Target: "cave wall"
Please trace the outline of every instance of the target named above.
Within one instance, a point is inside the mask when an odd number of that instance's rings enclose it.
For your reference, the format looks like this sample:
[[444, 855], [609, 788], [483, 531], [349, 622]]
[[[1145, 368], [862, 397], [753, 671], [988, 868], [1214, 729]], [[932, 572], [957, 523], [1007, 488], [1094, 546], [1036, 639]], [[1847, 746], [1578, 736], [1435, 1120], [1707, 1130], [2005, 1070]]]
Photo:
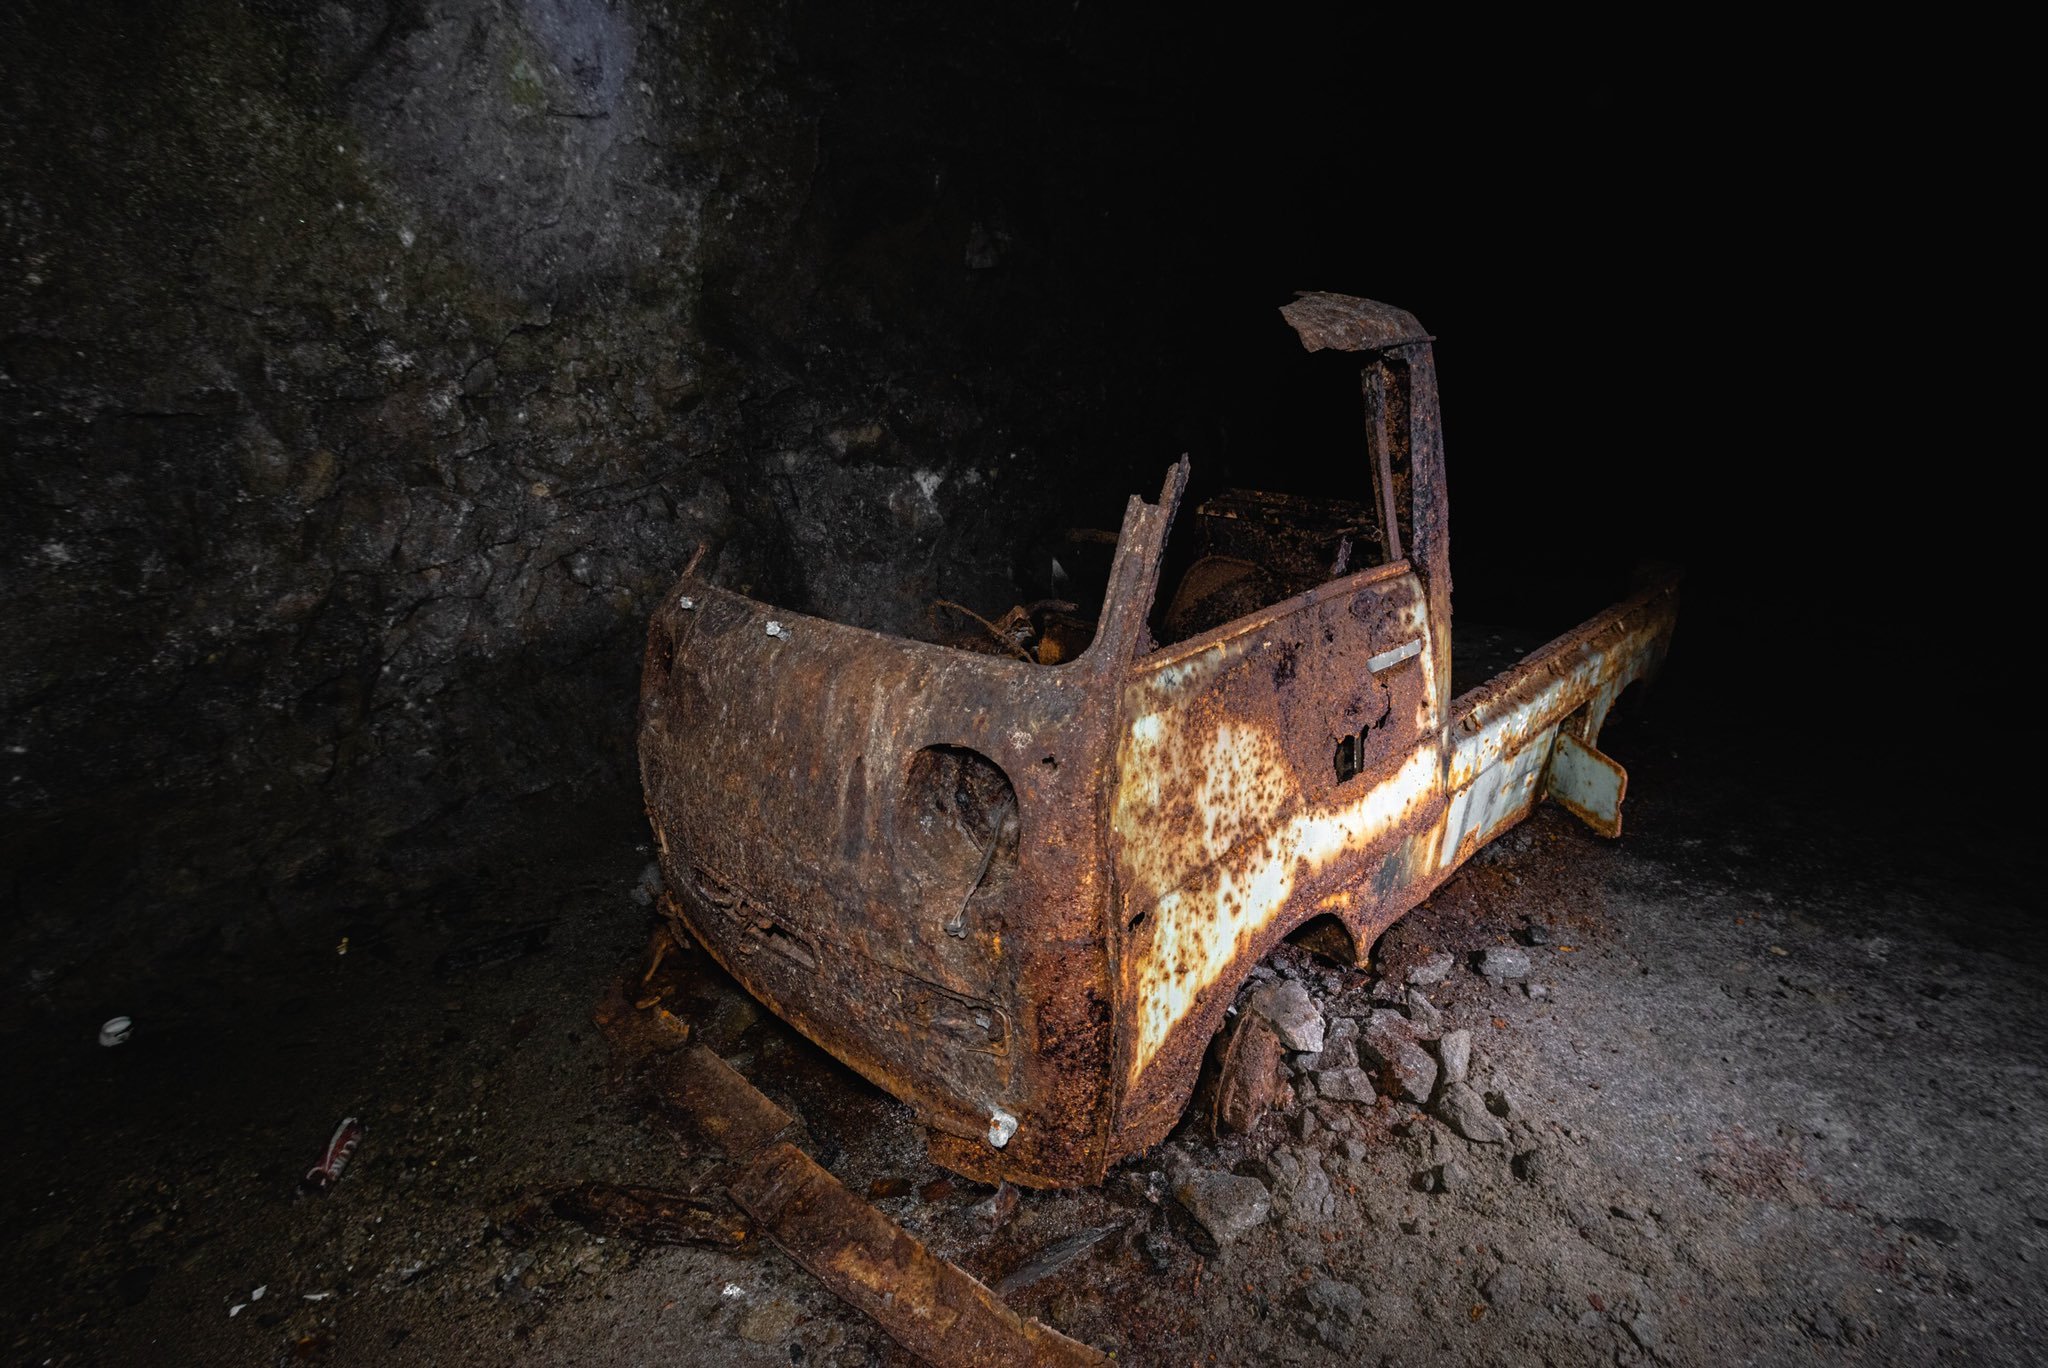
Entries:
[[1058, 301], [1114, 268], [1060, 252], [1062, 226], [1099, 206], [1033, 193], [1066, 172], [1040, 95], [993, 50], [1061, 54], [1066, 6], [958, 29], [855, 10], [668, 0], [404, 0], [312, 6], [200, 0], [145, 6], [91, 0], [12, 7], [0, 23], [5, 276], [0, 276], [0, 552], [3, 946], [13, 982], [39, 993], [117, 963], [179, 966], [429, 895], [458, 903], [479, 861], [535, 815], [631, 811], [631, 713], [645, 615], [699, 542], [725, 583], [865, 625], [913, 628], [934, 596], [1006, 607], [1024, 563], [1003, 540], [1077, 491], [1121, 484], [1091, 460], [1116, 434], [1098, 422], [1114, 338], [1069, 335]]

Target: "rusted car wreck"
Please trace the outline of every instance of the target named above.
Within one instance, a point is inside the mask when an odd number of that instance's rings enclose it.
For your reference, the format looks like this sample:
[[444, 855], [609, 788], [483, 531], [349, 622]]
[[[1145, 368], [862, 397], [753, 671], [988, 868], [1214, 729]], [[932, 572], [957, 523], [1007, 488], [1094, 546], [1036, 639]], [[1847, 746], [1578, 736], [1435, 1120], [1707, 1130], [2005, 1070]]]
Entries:
[[[671, 913], [753, 994], [836, 1056], [916, 1110], [937, 1162], [971, 1177], [1051, 1187], [1099, 1181], [1112, 1164], [1161, 1140], [1184, 1111], [1209, 1043], [1247, 971], [1287, 935], [1351, 962], [1485, 843], [1550, 797], [1608, 835], [1619, 834], [1625, 774], [1596, 744], [1615, 696], [1662, 660], [1676, 617], [1676, 582], [1658, 583], [1538, 650], [1484, 685], [1452, 698], [1446, 490], [1431, 339], [1409, 313], [1364, 299], [1308, 293], [1282, 310], [1305, 346], [1360, 354], [1371, 504], [1305, 529], [1288, 501], [1238, 494], [1195, 510], [1219, 533], [1159, 600], [1168, 536], [1189, 475], [1185, 459], [1168, 472], [1158, 502], [1129, 499], [1091, 638], [1076, 653], [986, 655], [785, 613], [687, 574], [652, 621], [641, 696], [640, 755]], [[1288, 596], [1223, 620], [1252, 580]]]

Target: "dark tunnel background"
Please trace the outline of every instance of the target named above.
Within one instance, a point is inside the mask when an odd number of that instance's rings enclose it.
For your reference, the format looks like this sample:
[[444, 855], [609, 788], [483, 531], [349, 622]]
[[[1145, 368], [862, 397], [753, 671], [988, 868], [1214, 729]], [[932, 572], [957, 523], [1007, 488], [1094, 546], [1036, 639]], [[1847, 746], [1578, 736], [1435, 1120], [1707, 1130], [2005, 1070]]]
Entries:
[[1675, 560], [1690, 574], [1667, 697], [1705, 751], [1748, 756], [1759, 782], [1857, 808], [1931, 843], [1976, 817], [1996, 764], [2039, 733], [2000, 700], [2024, 681], [2010, 591], [2032, 575], [2011, 443], [1985, 418], [2018, 370], [1977, 332], [1999, 295], [2003, 194], [1970, 155], [2004, 123], [1996, 84], [1940, 108], [1898, 69], [1825, 61], [1764, 34], [1710, 42], [1552, 29], [1477, 57], [1469, 35], [1416, 32], [1379, 10], [1333, 25], [1268, 14], [1162, 21], [1080, 4], [991, 8], [456, 0], [307, 8], [195, 1], [14, 6], [1, 25], [6, 222], [0, 494], [8, 761], [0, 941], [17, 1010], [70, 1002], [120, 976], [203, 970], [428, 902], [460, 919], [493, 852], [534, 832], [615, 831], [634, 822], [633, 688], [646, 612], [701, 540], [723, 580], [785, 605], [883, 625], [948, 595], [995, 614], [1032, 588], [1034, 545], [1076, 520], [1105, 525], [1185, 450], [1203, 488], [1359, 480], [1352, 382], [1301, 352], [1275, 312], [1298, 288], [1362, 294], [1412, 310], [1438, 339], [1459, 618], [1560, 630], [1619, 594], [1637, 563]]

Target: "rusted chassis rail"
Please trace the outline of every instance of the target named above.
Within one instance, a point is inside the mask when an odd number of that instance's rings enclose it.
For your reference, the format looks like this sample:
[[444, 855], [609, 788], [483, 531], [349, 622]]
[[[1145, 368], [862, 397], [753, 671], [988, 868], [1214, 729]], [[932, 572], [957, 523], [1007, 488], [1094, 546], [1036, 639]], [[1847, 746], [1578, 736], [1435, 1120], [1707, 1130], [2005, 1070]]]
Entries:
[[1614, 696], [1661, 661], [1674, 625], [1676, 585], [1658, 584], [1560, 638], [1478, 690], [1450, 699], [1449, 575], [1443, 471], [1430, 340], [1410, 315], [1368, 301], [1310, 294], [1283, 311], [1308, 345], [1363, 354], [1367, 465], [1383, 517], [1385, 561], [1166, 649], [1153, 649], [1146, 627], [1187, 463], [1173, 467], [1157, 502], [1129, 501], [1095, 638], [1077, 658], [1055, 667], [977, 655], [779, 611], [687, 574], [652, 620], [641, 695], [641, 769], [673, 914], [743, 983], [787, 1021], [918, 1112], [938, 1162], [973, 1177], [1051, 1187], [1098, 1181], [1111, 1164], [1160, 1140], [1183, 1111], [1204, 1051], [1244, 973], [1280, 939], [1307, 925], [1319, 946], [1353, 959], [1484, 843], [1551, 796], [1609, 834], [1618, 833], [1625, 776], [1596, 746]]

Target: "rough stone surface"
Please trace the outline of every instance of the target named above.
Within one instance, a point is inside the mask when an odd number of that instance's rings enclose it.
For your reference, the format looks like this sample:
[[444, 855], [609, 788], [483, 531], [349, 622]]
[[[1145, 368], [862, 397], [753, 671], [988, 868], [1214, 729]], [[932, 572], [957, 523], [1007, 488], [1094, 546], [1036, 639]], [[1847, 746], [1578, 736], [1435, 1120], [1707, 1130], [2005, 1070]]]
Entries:
[[1264, 1222], [1271, 1211], [1271, 1194], [1255, 1177], [1190, 1169], [1177, 1178], [1173, 1189], [1175, 1198], [1217, 1246], [1225, 1245]]
[[1409, 984], [1427, 987], [1443, 983], [1457, 963], [1454, 956], [1447, 952], [1435, 952], [1407, 972], [1406, 979]]
[[1285, 979], [1259, 987], [1249, 998], [1249, 1008], [1272, 1023], [1286, 1049], [1310, 1053], [1321, 1052], [1325, 1047], [1325, 1023], [1318, 1004], [1301, 982], [1295, 979]]
[[[989, 54], [1064, 47], [1027, 14], [900, 27], [699, 0], [341, 0], [320, 4], [10, 5], [0, 17], [0, 319], [1, 718], [0, 865], [10, 871], [0, 949], [38, 992], [100, 992], [171, 959], [200, 968], [343, 917], [361, 924], [410, 899], [464, 915], [485, 837], [536, 812], [634, 808], [633, 705], [648, 613], [699, 544], [713, 580], [788, 608], [930, 636], [933, 599], [963, 601], [990, 616], [1051, 591], [1040, 526], [1115, 525], [1131, 467], [1103, 453], [1154, 448], [1160, 424], [1127, 337], [1074, 326], [1095, 282], [1052, 244], [1104, 216], [1075, 145], [1122, 177], [1085, 80], [1046, 106], [1020, 93], [1036, 66]], [[1121, 356], [1131, 368], [1108, 405], [1098, 390]]]
[[1304, 1292], [1315, 1334], [1325, 1347], [1340, 1353], [1355, 1353], [1365, 1337], [1363, 1333], [1371, 1320], [1367, 1299], [1358, 1286], [1335, 1279], [1321, 1278], [1309, 1283]]
[[1507, 1264], [1495, 1270], [1484, 1282], [1481, 1287], [1482, 1295], [1489, 1304], [1497, 1307], [1511, 1305], [1521, 1298], [1524, 1285], [1524, 1274], [1517, 1265]]
[[1484, 1100], [1470, 1085], [1462, 1082], [1448, 1085], [1436, 1106], [1436, 1112], [1460, 1135], [1473, 1142], [1496, 1144], [1506, 1142], [1506, 1131], [1500, 1120], [1489, 1111]]
[[1437, 1042], [1443, 1080], [1447, 1084], [1465, 1082], [1469, 1073], [1472, 1054], [1472, 1036], [1469, 1030], [1461, 1029], [1444, 1033]]
[[1302, 1064], [1305, 1071], [1316, 1074], [1334, 1070], [1357, 1067], [1360, 1057], [1358, 1047], [1359, 1026], [1356, 1019], [1348, 1017], [1328, 1018], [1322, 1050], [1315, 1054], [1303, 1056]]
[[1410, 987], [1404, 995], [1404, 1006], [1410, 1020], [1415, 1026], [1418, 1036], [1425, 1038], [1435, 1038], [1442, 1030], [1442, 1013], [1421, 990]]
[[1530, 958], [1526, 950], [1512, 946], [1497, 946], [1486, 949], [1479, 957], [1478, 966], [1479, 972], [1485, 976], [1497, 980], [1524, 979], [1530, 971]]
[[1386, 1089], [1419, 1104], [1427, 1102], [1434, 1091], [1437, 1075], [1436, 1063], [1418, 1041], [1411, 1023], [1394, 1011], [1382, 1010], [1373, 1012], [1362, 1031], [1360, 1043], [1363, 1055], [1372, 1060]]
[[1316, 1093], [1321, 1098], [1333, 1101], [1372, 1103], [1377, 1095], [1372, 1076], [1360, 1066], [1354, 1065], [1348, 1067], [1325, 1070], [1313, 1076]]

